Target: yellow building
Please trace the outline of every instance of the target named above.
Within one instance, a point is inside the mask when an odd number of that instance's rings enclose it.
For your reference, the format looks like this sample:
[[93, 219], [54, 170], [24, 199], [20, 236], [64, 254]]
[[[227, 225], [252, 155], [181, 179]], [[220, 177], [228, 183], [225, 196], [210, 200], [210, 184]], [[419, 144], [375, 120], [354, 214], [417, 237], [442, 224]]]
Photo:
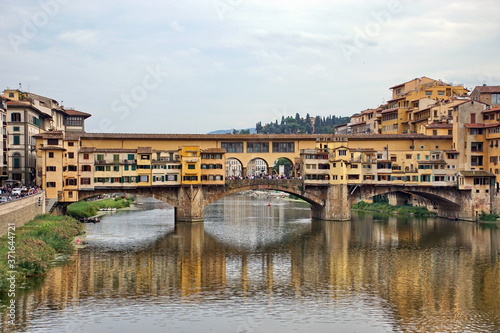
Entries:
[[[379, 122], [379, 133], [384, 134], [390, 134], [413, 133], [417, 132], [414, 121], [419, 122], [423, 119], [422, 115], [419, 111], [435, 103], [450, 100], [457, 97], [464, 97], [468, 95], [468, 90], [462, 86], [455, 86], [436, 80], [425, 77], [420, 77], [391, 87], [392, 93], [392, 97], [377, 115]], [[430, 118], [430, 114], [425, 118]]]

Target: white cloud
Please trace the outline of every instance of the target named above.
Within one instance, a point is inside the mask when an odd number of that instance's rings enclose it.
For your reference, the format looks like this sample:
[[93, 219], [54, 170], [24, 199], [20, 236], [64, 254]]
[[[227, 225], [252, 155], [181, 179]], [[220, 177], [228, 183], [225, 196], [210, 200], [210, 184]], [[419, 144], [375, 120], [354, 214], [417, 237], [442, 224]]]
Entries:
[[[500, 2], [493, 0], [479, 0], [472, 3], [461, 0], [451, 2], [386, 0], [320, 0], [304, 1], [252, 0], [225, 2], [232, 6], [227, 16], [221, 20], [210, 1], [196, 0], [185, 2], [147, 2], [139, 6], [136, 1], [126, 0], [118, 3], [90, 0], [86, 2], [68, 2], [43, 26], [15, 52], [6, 39], [0, 55], [4, 65], [0, 85], [14, 87], [20, 82], [34, 92], [51, 97], [93, 114], [89, 121], [88, 129], [99, 128], [99, 121], [109, 117], [112, 102], [141, 82], [147, 68], [160, 64], [169, 74], [168, 78], [143, 100], [124, 122], [116, 122], [115, 131], [176, 132], [206, 132], [220, 128], [233, 128], [235, 120], [247, 121], [250, 127], [276, 107], [291, 112], [348, 115], [377, 105], [389, 97], [389, 86], [423, 75], [464, 84], [468, 86], [499, 83], [500, 66], [495, 57], [500, 47], [500, 22], [496, 17], [500, 9]], [[24, 22], [40, 9], [40, 5], [12, 2], [2, 8], [5, 19], [0, 24], [0, 37], [12, 33], [22, 34]], [[342, 54], [341, 46], [347, 43], [358, 47], [349, 60]], [[193, 115], [188, 127], [179, 115], [183, 113]], [[384, 17], [393, 4], [400, 4], [400, 10]], [[362, 34], [372, 33], [369, 39], [358, 34]]]

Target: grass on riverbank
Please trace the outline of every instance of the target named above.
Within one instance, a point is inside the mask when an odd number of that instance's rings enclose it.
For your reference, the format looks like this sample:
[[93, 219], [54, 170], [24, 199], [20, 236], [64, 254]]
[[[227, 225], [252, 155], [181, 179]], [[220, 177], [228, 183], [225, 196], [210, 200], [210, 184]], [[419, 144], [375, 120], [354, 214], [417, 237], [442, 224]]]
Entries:
[[[20, 284], [26, 280], [26, 277], [35, 276], [43, 274], [47, 271], [54, 257], [57, 253], [64, 254], [71, 254], [74, 249], [72, 242], [73, 238], [84, 232], [84, 227], [80, 222], [69, 216], [54, 216], [47, 214], [39, 215], [22, 227], [18, 228], [10, 233], [0, 237], [0, 280], [0, 292], [5, 292], [9, 287], [9, 281], [6, 277], [10, 277], [9, 271], [16, 271], [16, 286], [20, 286]], [[8, 266], [12, 263], [13, 267]]]
[[423, 207], [407, 206], [393, 206], [383, 202], [369, 203], [361, 201], [352, 206], [352, 209], [357, 210], [368, 211], [372, 211], [391, 214], [406, 215], [426, 217], [433, 217], [437, 215], [435, 212], [432, 212]]
[[102, 200], [92, 201], [80, 201], [70, 204], [67, 208], [67, 214], [77, 219], [79, 218], [95, 216], [100, 208], [124, 208], [129, 207], [134, 198], [126, 198], [118, 197], [116, 198], [111, 198]]

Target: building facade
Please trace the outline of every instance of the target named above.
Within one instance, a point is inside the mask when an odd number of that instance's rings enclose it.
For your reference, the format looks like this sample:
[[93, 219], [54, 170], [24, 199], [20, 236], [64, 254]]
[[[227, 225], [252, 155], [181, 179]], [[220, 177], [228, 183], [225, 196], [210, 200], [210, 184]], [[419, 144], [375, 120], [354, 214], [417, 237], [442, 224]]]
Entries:
[[3, 143], [5, 151], [4, 159], [6, 172], [3, 177], [4, 183], [8, 180], [15, 185], [35, 185], [37, 177], [36, 166], [36, 141], [34, 136], [45, 131], [72, 131], [79, 132], [84, 131], [84, 120], [88, 118], [90, 114], [71, 109], [67, 110], [53, 99], [16, 89], [5, 89], [2, 99], [5, 105], [5, 131], [6, 139]]

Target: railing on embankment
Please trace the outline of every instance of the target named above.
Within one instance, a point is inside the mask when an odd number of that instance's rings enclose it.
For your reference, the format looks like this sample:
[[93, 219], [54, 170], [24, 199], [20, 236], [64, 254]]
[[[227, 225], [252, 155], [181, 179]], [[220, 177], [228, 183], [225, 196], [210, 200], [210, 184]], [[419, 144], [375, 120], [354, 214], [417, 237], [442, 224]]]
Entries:
[[0, 204], [0, 236], [1, 236], [7, 233], [9, 226], [19, 227], [31, 220], [37, 215], [45, 213], [45, 191], [43, 191], [38, 193], [25, 197], [6, 202]]

